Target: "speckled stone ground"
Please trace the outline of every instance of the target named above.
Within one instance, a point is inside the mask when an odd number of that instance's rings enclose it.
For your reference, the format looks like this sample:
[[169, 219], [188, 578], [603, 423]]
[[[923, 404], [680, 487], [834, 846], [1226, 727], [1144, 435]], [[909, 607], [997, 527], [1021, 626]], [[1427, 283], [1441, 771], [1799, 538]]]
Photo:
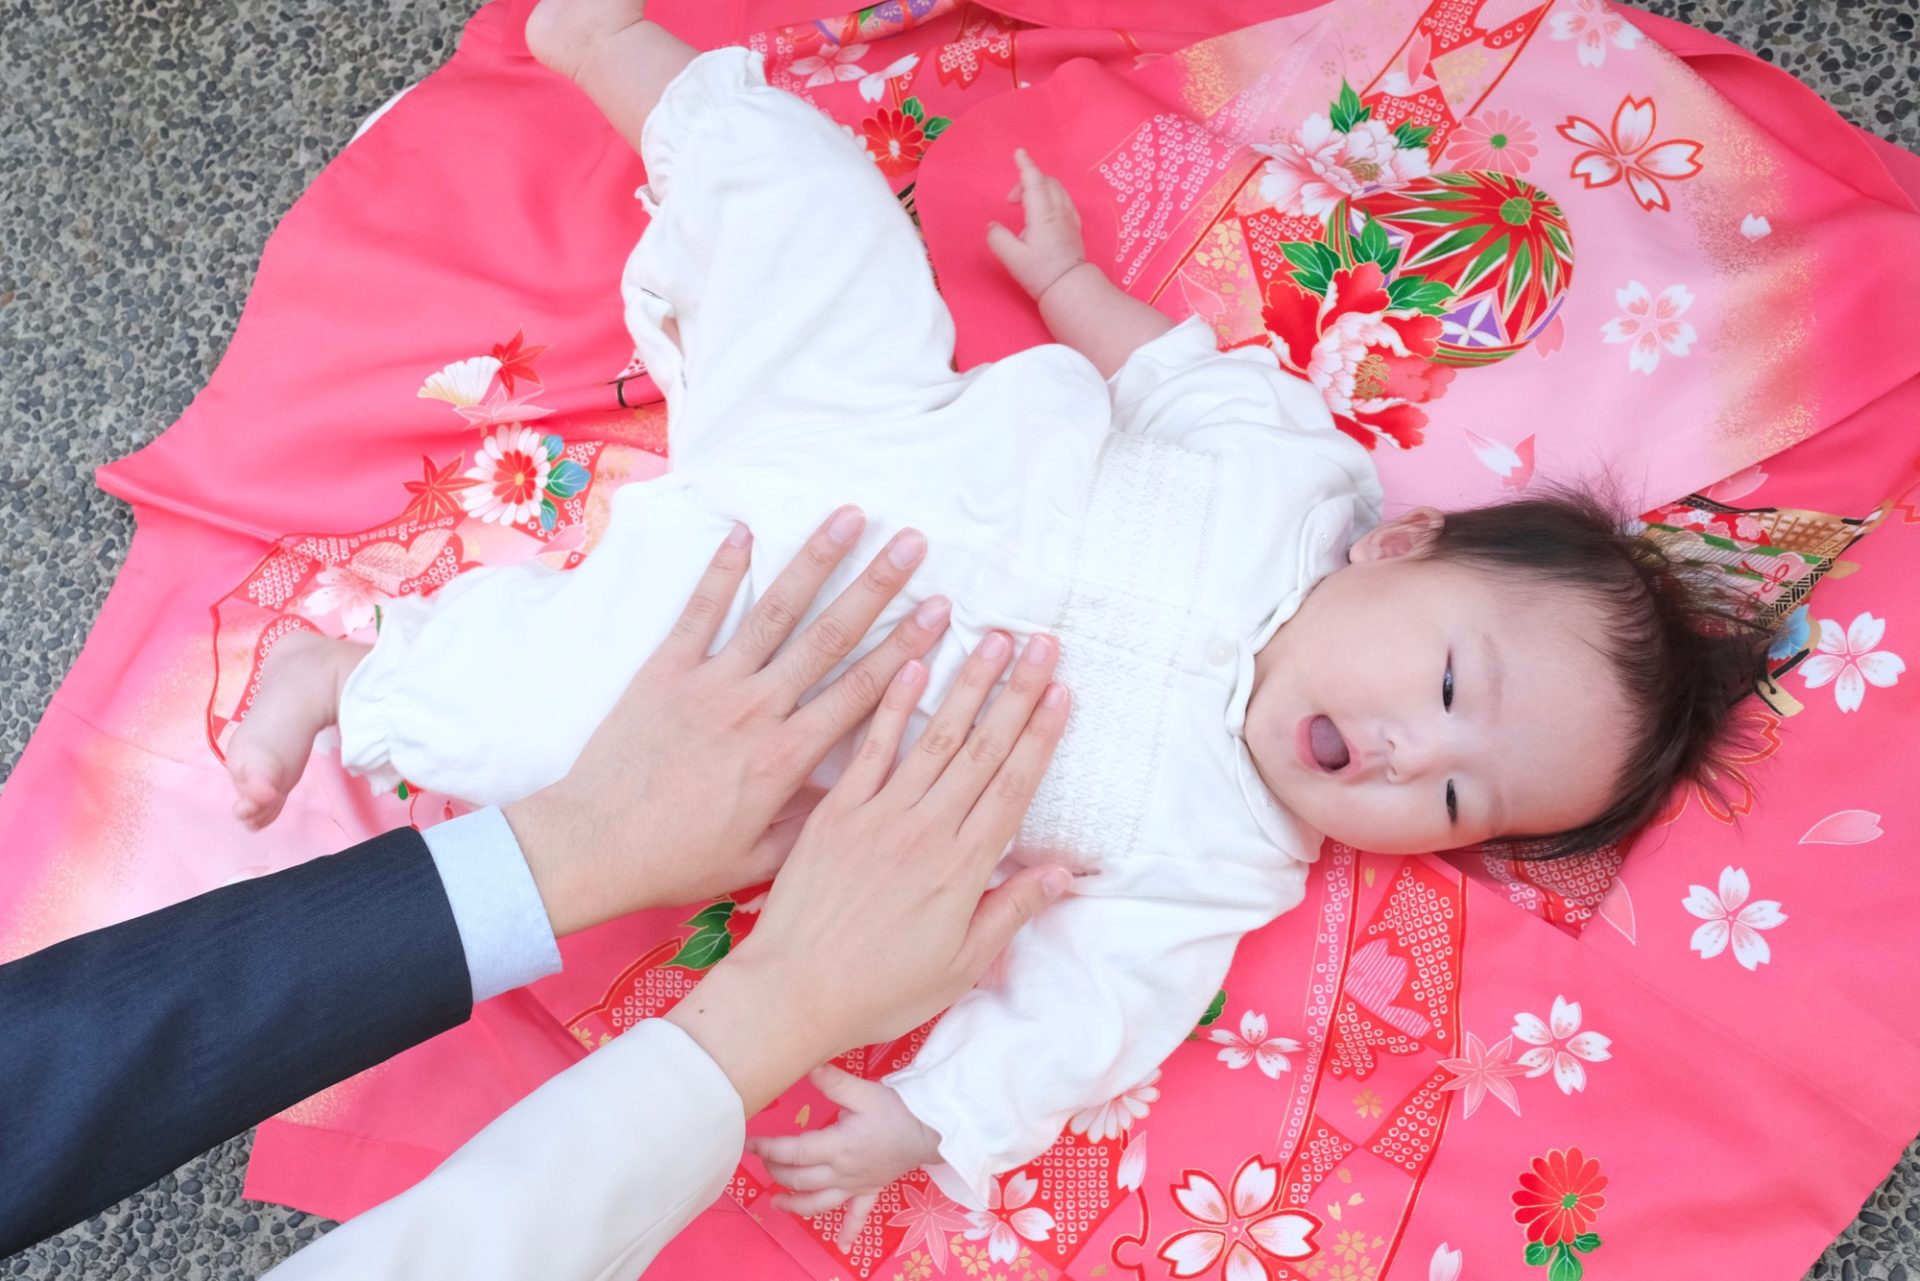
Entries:
[[[448, 56], [471, 5], [465, 0], [80, 0], [66, 5], [0, 0], [0, 513], [0, 631], [0, 767], [9, 770], [94, 618], [132, 537], [130, 513], [91, 487], [91, 469], [148, 441], [173, 420], [207, 379], [233, 331], [263, 242], [278, 218], [367, 113]], [[0, 1277], [230, 1281], [253, 1277], [331, 1224], [240, 1198], [248, 1140], [227, 1143], [91, 1221], [0, 1264]], [[1727, 35], [1805, 78], [1851, 119], [1909, 148], [1920, 149], [1920, 39], [1915, 39], [1915, 0], [1656, 0], [1647, 7]], [[1920, 1278], [1920, 1144], [1809, 1276], [1837, 1281]]]

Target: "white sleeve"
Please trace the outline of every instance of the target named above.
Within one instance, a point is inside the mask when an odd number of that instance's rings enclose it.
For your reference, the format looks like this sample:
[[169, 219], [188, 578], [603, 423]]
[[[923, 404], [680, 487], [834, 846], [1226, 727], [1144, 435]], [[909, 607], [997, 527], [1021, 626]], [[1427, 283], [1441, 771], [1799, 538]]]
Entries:
[[421, 834], [439, 873], [465, 952], [475, 1004], [560, 970], [563, 964], [543, 900], [512, 829], [498, 808], [485, 808], [423, 829]]
[[932, 1032], [913, 1063], [886, 1079], [917, 1117], [941, 1135], [941, 1164], [928, 1172], [950, 1197], [973, 1208], [985, 1208], [991, 1177], [1029, 1162], [1054, 1142], [1075, 1112], [1104, 1102], [1144, 1080], [1193, 1031], [1224, 979], [1239, 937], [1268, 920], [1272, 912], [1251, 906], [1087, 894], [1064, 898], [1040, 914], [1013, 939], [990, 976], [953, 1006]]
[[1187, 445], [1186, 435], [1209, 426], [1260, 424], [1308, 432], [1335, 432], [1332, 417], [1320, 392], [1310, 383], [1281, 368], [1272, 350], [1259, 344], [1220, 352], [1211, 326], [1200, 316], [1192, 316], [1134, 351], [1109, 380], [1114, 430], [1162, 437]]
[[720, 1194], [739, 1160], [746, 1130], [741, 1100], [720, 1068], [680, 1027], [650, 1019], [547, 1082], [490, 1124], [419, 1184], [320, 1239], [267, 1274], [275, 1281], [333, 1278], [355, 1281], [421, 1281], [458, 1276], [465, 1281], [631, 1281], [682, 1228]]

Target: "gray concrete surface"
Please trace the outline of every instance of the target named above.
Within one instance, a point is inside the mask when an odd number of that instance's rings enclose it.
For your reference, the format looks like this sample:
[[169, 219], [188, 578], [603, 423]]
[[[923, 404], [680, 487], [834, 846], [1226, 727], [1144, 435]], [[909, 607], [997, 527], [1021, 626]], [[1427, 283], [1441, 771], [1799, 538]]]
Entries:
[[[471, 0], [75, 0], [0, 0], [0, 632], [0, 768], [9, 769], [86, 635], [133, 533], [129, 512], [91, 487], [91, 469], [148, 441], [177, 416], [208, 377], [231, 335], [269, 230], [366, 113], [449, 55]], [[236, 1281], [252, 1277], [332, 1225], [239, 1197], [249, 1140], [239, 1137], [103, 1214], [0, 1265], [0, 1277]], [[1646, 7], [1723, 33], [1803, 77], [1853, 120], [1909, 148], [1920, 149], [1920, 40], [1915, 39], [1915, 1], [1655, 0]], [[1920, 1279], [1920, 1144], [1809, 1276], [1847, 1281]]]

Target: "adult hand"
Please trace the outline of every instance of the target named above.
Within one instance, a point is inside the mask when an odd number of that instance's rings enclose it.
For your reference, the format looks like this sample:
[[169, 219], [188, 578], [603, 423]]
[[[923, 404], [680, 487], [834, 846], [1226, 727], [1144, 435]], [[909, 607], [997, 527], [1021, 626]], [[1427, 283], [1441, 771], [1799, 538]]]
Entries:
[[866, 523], [857, 508], [843, 507], [820, 526], [719, 651], [708, 654], [749, 565], [752, 537], [739, 525], [720, 547], [669, 637], [639, 671], [564, 780], [502, 810], [521, 845], [557, 936], [645, 907], [683, 904], [768, 879], [801, 830], [791, 805], [797, 791], [835, 742], [871, 713], [898, 670], [927, 651], [949, 621], [949, 602], [931, 597], [872, 650], [802, 708], [800, 698], [854, 649], [924, 558], [927, 541], [916, 530], [902, 530], [792, 644], [786, 643], [827, 579], [853, 547]]
[[895, 768], [895, 757], [927, 673], [918, 661], [907, 663], [894, 678], [851, 766], [811, 814], [752, 932], [668, 1015], [706, 1049], [732, 1081], [750, 1115], [811, 1067], [846, 1048], [900, 1035], [953, 1002], [975, 982], [1018, 928], [1067, 888], [1071, 874], [1053, 865], [1026, 868], [983, 897], [988, 878], [1021, 823], [1065, 726], [1069, 702], [1065, 689], [1051, 682], [1058, 645], [1046, 635], [1032, 639], [1005, 687], [976, 728], [975, 718], [1012, 656], [1009, 637], [993, 632], [970, 658], [917, 744]]

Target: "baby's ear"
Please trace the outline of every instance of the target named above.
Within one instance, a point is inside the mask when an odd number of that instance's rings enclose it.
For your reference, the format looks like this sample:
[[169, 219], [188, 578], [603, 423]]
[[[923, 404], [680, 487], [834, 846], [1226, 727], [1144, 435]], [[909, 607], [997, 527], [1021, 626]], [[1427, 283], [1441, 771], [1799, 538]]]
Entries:
[[1378, 525], [1353, 543], [1349, 551], [1349, 563], [1391, 560], [1405, 556], [1423, 554], [1430, 548], [1444, 523], [1444, 515], [1433, 507], [1419, 507]]

